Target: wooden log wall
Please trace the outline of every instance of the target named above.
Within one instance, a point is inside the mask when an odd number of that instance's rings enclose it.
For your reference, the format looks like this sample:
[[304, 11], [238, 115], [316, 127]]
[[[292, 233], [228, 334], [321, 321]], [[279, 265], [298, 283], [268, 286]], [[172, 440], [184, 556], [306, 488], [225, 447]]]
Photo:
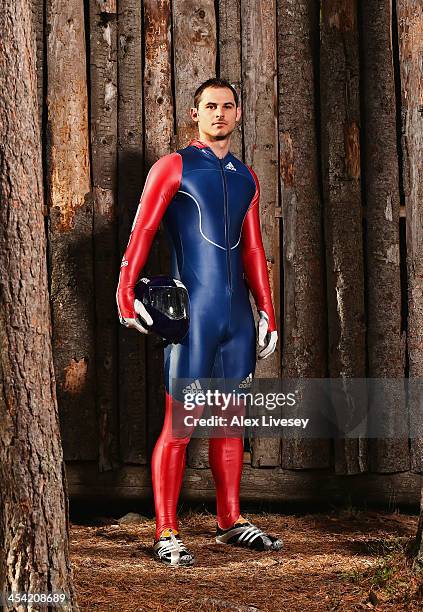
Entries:
[[[197, 85], [214, 75], [226, 78], [239, 90], [243, 119], [233, 136], [232, 151], [257, 171], [261, 184], [261, 224], [279, 329], [279, 346], [274, 356], [258, 365], [257, 377], [418, 377], [423, 375], [422, 330], [423, 295], [422, 278], [422, 83], [421, 67], [423, 8], [412, 0], [274, 0], [265, 3], [248, 0], [75, 0], [33, 0], [33, 17], [37, 40], [39, 118], [45, 147], [44, 168], [55, 364], [65, 458], [69, 461], [96, 461], [101, 472], [127, 464], [146, 466], [162, 423], [164, 402], [162, 353], [153, 337], [146, 338], [118, 324], [115, 296], [118, 270], [148, 170], [159, 157], [184, 145], [197, 134], [188, 114]], [[324, 469], [343, 474], [421, 471], [423, 461], [421, 440], [311, 440], [255, 440], [250, 440], [250, 465], [290, 471]], [[406, 418], [406, 394], [384, 398], [383, 413], [389, 423]], [[155, 241], [145, 273], [163, 272], [167, 265], [166, 247], [161, 233]], [[187, 464], [196, 470], [208, 467], [206, 443], [192, 441]], [[405, 210], [407, 227], [406, 260], [400, 260], [400, 204]]]

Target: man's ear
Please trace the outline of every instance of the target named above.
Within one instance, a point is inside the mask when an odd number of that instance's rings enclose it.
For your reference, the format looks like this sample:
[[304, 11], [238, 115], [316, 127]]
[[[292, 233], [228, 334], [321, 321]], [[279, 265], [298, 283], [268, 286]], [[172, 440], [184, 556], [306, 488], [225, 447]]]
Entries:
[[198, 109], [195, 107], [191, 107], [190, 110], [190, 115], [193, 121], [198, 122]]
[[241, 118], [242, 110], [241, 112], [241, 107], [239, 106], [237, 107], [236, 116], [236, 122], [239, 122]]

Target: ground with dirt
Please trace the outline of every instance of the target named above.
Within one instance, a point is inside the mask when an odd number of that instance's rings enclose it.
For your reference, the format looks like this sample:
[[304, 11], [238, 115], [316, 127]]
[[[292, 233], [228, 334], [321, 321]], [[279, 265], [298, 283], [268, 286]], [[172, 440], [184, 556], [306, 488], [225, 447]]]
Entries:
[[196, 556], [196, 565], [191, 568], [168, 568], [152, 559], [150, 552], [155, 523], [150, 519], [138, 524], [121, 525], [111, 519], [98, 519], [97, 524], [71, 524], [71, 554], [78, 597], [82, 611], [133, 612], [161, 611], [184, 612], [198, 611], [276, 612], [287, 610], [291, 612], [355, 611], [362, 610], [423, 612], [423, 576], [413, 574], [404, 553], [416, 530], [417, 517], [398, 513], [367, 512], [352, 509], [335, 512], [305, 515], [257, 514], [243, 514], [267, 532], [283, 536], [285, 546], [282, 551], [260, 553], [216, 544], [213, 537], [215, 521], [211, 514], [189, 513], [181, 516], [181, 531], [184, 542]]

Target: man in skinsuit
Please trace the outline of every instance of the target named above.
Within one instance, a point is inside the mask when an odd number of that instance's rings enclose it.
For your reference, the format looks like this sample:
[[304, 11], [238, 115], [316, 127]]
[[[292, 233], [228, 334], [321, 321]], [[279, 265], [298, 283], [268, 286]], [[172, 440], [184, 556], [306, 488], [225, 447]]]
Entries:
[[[182, 149], [161, 158], [153, 165], [148, 175], [122, 262], [117, 295], [120, 322], [145, 334], [152, 321], [141, 302], [134, 298], [134, 287], [147, 258], [155, 234], [162, 220], [169, 236], [172, 253], [172, 276], [185, 284], [190, 298], [190, 329], [180, 343], [169, 345], [165, 350], [166, 411], [163, 429], [157, 441], [152, 458], [152, 476], [156, 514], [155, 557], [162, 562], [174, 565], [191, 565], [195, 560], [180, 540], [176, 511], [185, 465], [186, 448], [192, 429], [177, 437], [172, 430], [172, 412], [178, 404], [172, 396], [172, 380], [211, 378], [252, 381], [256, 359], [256, 332], [247, 289], [252, 291], [260, 316], [258, 327], [259, 359], [268, 357], [276, 348], [277, 332], [259, 220], [259, 183], [254, 171], [229, 152], [231, 135], [241, 117], [237, 93], [226, 80], [210, 79], [197, 88], [190, 117], [198, 124], [199, 137]], [[248, 547], [257, 550], [277, 550], [282, 547], [282, 541], [266, 534], [239, 514], [239, 489], [243, 459], [243, 439], [239, 436], [209, 439], [209, 460], [216, 487], [217, 511], [216, 542]], [[146, 323], [143, 327], [137, 315]]]

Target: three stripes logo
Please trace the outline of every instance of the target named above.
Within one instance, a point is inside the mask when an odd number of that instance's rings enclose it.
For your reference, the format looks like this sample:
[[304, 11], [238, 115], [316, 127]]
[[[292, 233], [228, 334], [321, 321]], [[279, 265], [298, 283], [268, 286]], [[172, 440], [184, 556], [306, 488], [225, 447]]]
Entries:
[[234, 165], [230, 162], [229, 163], [225, 165], [225, 169], [232, 170], [232, 171], [236, 171], [236, 169]]
[[199, 380], [200, 379], [195, 379], [194, 382], [187, 386], [182, 390], [182, 394], [184, 395], [188, 393], [194, 393], [201, 392], [202, 390], [201, 384]]

